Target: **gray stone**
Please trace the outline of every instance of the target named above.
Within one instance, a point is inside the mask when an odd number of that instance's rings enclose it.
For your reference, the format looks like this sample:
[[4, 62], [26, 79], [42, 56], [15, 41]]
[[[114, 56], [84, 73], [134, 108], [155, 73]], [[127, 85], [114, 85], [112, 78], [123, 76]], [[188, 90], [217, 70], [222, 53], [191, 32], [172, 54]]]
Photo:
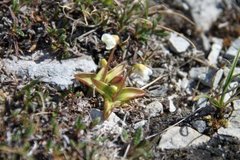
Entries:
[[162, 135], [160, 142], [158, 146], [159, 149], [177, 149], [184, 148], [190, 146], [196, 146], [209, 141], [210, 139], [210, 137], [201, 134], [195, 130], [190, 127], [180, 127], [176, 126], [169, 129]]
[[239, 110], [240, 112], [240, 100], [236, 100], [233, 102], [234, 110], [238, 111]]
[[144, 110], [146, 114], [150, 117], [154, 117], [159, 115], [163, 113], [163, 105], [158, 101], [154, 101], [152, 102], [146, 106]]
[[190, 83], [188, 79], [187, 78], [183, 78], [180, 83], [180, 87], [185, 90], [189, 87], [189, 83]]
[[229, 120], [228, 125], [226, 128], [221, 127], [218, 131], [218, 134], [226, 135], [236, 137], [239, 139], [240, 139], [240, 133], [239, 135], [240, 131], [240, 100], [235, 100], [233, 104], [235, 109], [232, 114], [232, 115]]
[[207, 126], [206, 122], [202, 120], [197, 120], [195, 121], [194, 121], [191, 123], [194, 129], [195, 128], [198, 132], [202, 133], [206, 130]]
[[199, 98], [197, 102], [197, 108], [203, 108], [207, 106], [207, 102], [208, 102], [207, 98]]
[[232, 82], [229, 84], [228, 91], [225, 95], [224, 100], [224, 102], [227, 102], [236, 92], [238, 87], [237, 87], [239, 83], [237, 82]]
[[153, 73], [152, 76], [155, 77], [159, 77], [159, 76], [164, 74], [165, 71], [166, 73], [166, 69], [162, 68], [152, 68]]
[[182, 78], [186, 78], [188, 74], [189, 73], [179, 70], [177, 70], [177, 75], [181, 77]]
[[176, 96], [177, 95], [173, 95], [168, 97], [169, 105], [169, 111], [171, 112], [175, 112], [176, 110], [176, 106], [174, 104], [173, 100]]
[[193, 67], [189, 72], [189, 74], [190, 78], [200, 80], [201, 83], [207, 86], [212, 87], [213, 85], [213, 80], [217, 71], [214, 69], [206, 67]]
[[189, 48], [190, 44], [188, 41], [181, 37], [173, 33], [170, 35], [169, 41], [170, 47], [174, 52], [178, 53], [182, 53], [184, 52]]
[[90, 113], [90, 115], [93, 120], [97, 118], [98, 118], [102, 121], [100, 123], [95, 126], [92, 130], [93, 131], [97, 133], [97, 135], [108, 134], [119, 135], [121, 134], [123, 129], [122, 126], [126, 126], [126, 125], [116, 114], [112, 112], [108, 118], [107, 120], [103, 120], [103, 112], [97, 109], [92, 109]]
[[188, 78], [182, 78], [184, 79], [179, 79], [178, 83], [177, 83], [180, 88], [181, 89], [186, 92], [186, 93], [191, 95], [192, 93], [192, 89], [193, 89], [195, 85], [194, 84], [194, 80], [192, 79], [189, 80]]
[[150, 96], [155, 97], [165, 97], [167, 95], [168, 87], [165, 83], [164, 85], [157, 85], [149, 87], [149, 92]]
[[204, 34], [206, 33], [201, 33], [200, 37], [201, 37], [203, 45], [203, 47], [205, 51], [209, 51], [211, 46], [210, 47], [210, 42], [209, 38]]
[[142, 120], [138, 122], [133, 125], [133, 128], [136, 129], [140, 127], [143, 127], [147, 122], [147, 120]]
[[223, 41], [222, 39], [214, 38], [213, 41], [214, 43], [211, 48], [211, 51], [208, 56], [208, 60], [210, 65], [216, 65], [218, 61], [217, 62], [220, 53], [222, 49]]
[[65, 60], [59, 61], [57, 60], [45, 59], [42, 61], [37, 62], [30, 60], [20, 60], [22, 59], [16, 60], [4, 59], [0, 60], [0, 62], [4, 66], [2, 66], [5, 70], [6, 72], [11, 73], [23, 78], [29, 77], [34, 80], [39, 79], [40, 81], [55, 85], [57, 85], [60, 89], [64, 89], [68, 88], [72, 83], [73, 85], [74, 74], [78, 72], [76, 71], [87, 72], [96, 71], [97, 67], [93, 60], [90, 56], [82, 56], [82, 57]]
[[185, 0], [185, 2], [189, 5], [191, 12], [191, 14], [197, 26], [204, 31], [208, 31], [214, 22], [215, 22], [222, 12], [222, 8], [218, 7], [222, 0], [196, 0], [198, 1], [190, 0]]
[[221, 80], [223, 76], [224, 72], [224, 70], [223, 69], [219, 69], [216, 73], [214, 79], [213, 80], [213, 84], [212, 82], [213, 89], [216, 89], [218, 87]]
[[225, 55], [223, 55], [227, 58], [232, 59], [236, 56], [238, 51], [240, 48], [240, 38], [239, 38], [235, 40], [234, 40], [231, 45], [228, 49]]

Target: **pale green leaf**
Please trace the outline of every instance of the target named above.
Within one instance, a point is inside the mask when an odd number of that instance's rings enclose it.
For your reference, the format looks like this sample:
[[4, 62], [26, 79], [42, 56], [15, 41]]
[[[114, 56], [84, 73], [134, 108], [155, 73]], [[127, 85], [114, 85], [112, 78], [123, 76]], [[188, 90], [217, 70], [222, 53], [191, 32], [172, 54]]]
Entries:
[[107, 82], [107, 83], [114, 79], [115, 77], [119, 76], [124, 72], [125, 64], [122, 64], [118, 65], [109, 71], [106, 76], [105, 82]]
[[75, 79], [76, 79], [82, 83], [90, 87], [93, 87], [92, 84], [93, 86], [92, 79], [93, 78], [95, 77], [95, 74], [91, 73], [79, 73], [74, 75]]
[[130, 100], [134, 98], [140, 97], [145, 95], [145, 92], [142, 90], [137, 88], [131, 87], [126, 87], [124, 88], [120, 91], [115, 99], [117, 101], [121, 101], [121, 102]]
[[117, 92], [117, 87], [112, 85], [113, 86], [109, 86], [108, 84], [98, 80], [94, 79], [92, 79], [92, 81], [96, 88], [95, 88], [101, 95], [110, 100], [111, 98], [112, 100], [112, 96], [116, 94], [115, 93]]

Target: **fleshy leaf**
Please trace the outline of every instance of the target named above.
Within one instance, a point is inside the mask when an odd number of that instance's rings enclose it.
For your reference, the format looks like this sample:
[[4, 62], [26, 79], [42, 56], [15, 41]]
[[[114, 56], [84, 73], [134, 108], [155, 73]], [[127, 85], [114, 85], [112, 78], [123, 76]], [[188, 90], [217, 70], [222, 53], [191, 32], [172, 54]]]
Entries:
[[113, 109], [114, 108], [118, 107], [122, 104], [121, 103], [120, 101], [114, 101], [114, 102], [105, 98], [104, 101], [104, 119], [107, 119], [111, 113]]
[[125, 77], [123, 76], [118, 76], [116, 77], [115, 77], [108, 83], [115, 86], [119, 89], [117, 90], [120, 90], [120, 88], [124, 87], [125, 83]]
[[104, 72], [106, 68], [107, 67], [103, 67], [103, 69], [102, 67], [96, 75], [95, 79], [99, 80], [103, 79]]
[[105, 77], [105, 82], [107, 82], [107, 83], [114, 79], [115, 77], [119, 76], [124, 72], [125, 64], [122, 64], [118, 65], [112, 69], [108, 72], [106, 78]]
[[117, 101], [121, 101], [121, 102], [130, 100], [134, 98], [144, 96], [145, 94], [146, 93], [142, 90], [137, 88], [131, 87], [124, 87], [118, 94], [115, 100]]
[[105, 99], [104, 102], [104, 109], [103, 116], [104, 114], [104, 119], [107, 119], [110, 115], [112, 111], [113, 107], [113, 102], [108, 100], [109, 99]]
[[101, 95], [110, 100], [111, 100], [113, 95], [117, 92], [117, 87], [113, 85], [109, 86], [109, 85], [101, 81], [94, 79], [92, 79], [93, 84], [95, 85], [96, 89]]
[[95, 74], [91, 73], [79, 73], [74, 75], [75, 79], [76, 79], [86, 85], [90, 87], [94, 87], [91, 85], [93, 85], [92, 78], [96, 77], [95, 76]]
[[101, 59], [101, 60], [100, 64], [101, 62], [101, 68], [96, 75], [95, 79], [100, 80], [105, 79], [103, 77], [105, 72], [106, 72], [108, 65], [107, 66], [107, 61], [105, 59]]

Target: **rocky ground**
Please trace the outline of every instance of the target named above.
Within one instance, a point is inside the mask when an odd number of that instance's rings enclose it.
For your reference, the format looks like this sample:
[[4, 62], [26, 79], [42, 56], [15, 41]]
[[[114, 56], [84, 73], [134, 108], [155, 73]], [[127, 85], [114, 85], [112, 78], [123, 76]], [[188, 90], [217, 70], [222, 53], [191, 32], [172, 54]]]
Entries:
[[[204, 93], [214, 97], [221, 95], [221, 90], [240, 45], [240, 14], [237, 1], [217, 0], [201, 0], [149, 1], [148, 5], [139, 1], [129, 3], [120, 0], [99, 2], [93, 1], [70, 0], [48, 1], [15, 1], [5, 0], [0, 3], [0, 134], [0, 159], [195, 159], [240, 159], [240, 120], [239, 77], [235, 77], [230, 84], [230, 91], [226, 93], [225, 100], [234, 99], [223, 112], [224, 118], [220, 120], [218, 109], [204, 97], [197, 99], [195, 97]], [[124, 104], [120, 108], [115, 108], [107, 120], [102, 119], [104, 99], [98, 94], [94, 94], [91, 89], [74, 79], [74, 74], [81, 72], [95, 72], [99, 70], [101, 58], [108, 58], [110, 51], [106, 49], [106, 45], [101, 41], [101, 36], [106, 33], [119, 35], [121, 43], [116, 47], [111, 67], [123, 62], [130, 66], [136, 63], [142, 63], [150, 68], [149, 75], [144, 79], [131, 75], [127, 78], [126, 85], [145, 89], [145, 97], [137, 98]], [[236, 76], [240, 73], [240, 67], [238, 64], [234, 72]]]

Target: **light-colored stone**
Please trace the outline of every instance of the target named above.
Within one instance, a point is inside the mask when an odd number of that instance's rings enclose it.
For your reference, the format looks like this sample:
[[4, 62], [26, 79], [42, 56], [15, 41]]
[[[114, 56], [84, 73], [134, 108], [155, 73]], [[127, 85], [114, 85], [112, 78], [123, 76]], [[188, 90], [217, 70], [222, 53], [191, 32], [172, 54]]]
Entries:
[[173, 101], [173, 98], [175, 98], [175, 96], [170, 96], [168, 97], [169, 105], [169, 111], [171, 112], [175, 112], [176, 110], [176, 108]]
[[224, 70], [223, 69], [219, 69], [216, 73], [214, 79], [213, 77], [213, 81], [212, 85], [213, 89], [216, 89], [218, 87], [224, 73]]
[[180, 82], [180, 87], [185, 90], [185, 88], [186, 90], [189, 85], [189, 80], [187, 78], [183, 78]]
[[222, 8], [219, 7], [219, 4], [222, 3], [222, 0], [185, 0], [186, 3], [190, 6], [191, 14], [197, 26], [204, 31], [208, 31], [214, 22], [215, 22], [222, 12]]
[[97, 67], [93, 60], [90, 56], [82, 56], [82, 57], [65, 60], [57, 61], [59, 60], [46, 59], [42, 61], [37, 62], [32, 60], [20, 60], [22, 59], [16, 60], [4, 59], [0, 60], [0, 63], [2, 63], [4, 68], [6, 72], [11, 73], [23, 78], [29, 77], [34, 80], [37, 79], [40, 81], [56, 85], [61, 89], [65, 89], [68, 88], [72, 83], [73, 85], [74, 74], [78, 72], [79, 71], [83, 72], [87, 72], [96, 71]]
[[163, 113], [163, 105], [158, 101], [154, 101], [149, 104], [145, 106], [147, 107], [144, 108], [145, 113], [150, 117], [154, 117], [159, 115]]
[[133, 128], [136, 129], [140, 127], [143, 127], [147, 122], [147, 120], [142, 120], [138, 122], [133, 125]]
[[208, 56], [208, 60], [210, 65], [215, 65], [217, 64], [219, 55], [222, 49], [223, 41], [222, 39], [214, 38], [213, 41], [214, 43], [211, 48], [211, 51]]
[[188, 47], [189, 49], [190, 43], [188, 41], [180, 36], [179, 36], [174, 33], [173, 32], [170, 36], [169, 41], [170, 46], [173, 51], [177, 53], [182, 53], [186, 51], [187, 51]]
[[191, 122], [191, 123], [194, 129], [195, 128], [198, 132], [202, 133], [206, 130], [207, 126], [206, 122], [202, 120], [198, 120]]
[[149, 92], [150, 96], [157, 97], [165, 97], [167, 94], [168, 89], [169, 89], [167, 85], [168, 84], [165, 84], [161, 85], [157, 85], [149, 87]]
[[233, 41], [231, 45], [228, 49], [225, 55], [223, 55], [227, 58], [233, 59], [237, 54], [237, 53], [240, 48], [240, 38], [237, 38], [237, 39]]
[[108, 118], [107, 120], [103, 120], [103, 112], [97, 109], [92, 109], [90, 113], [91, 117], [93, 120], [97, 118], [98, 118], [102, 121], [92, 129], [92, 131], [97, 132], [98, 135], [107, 134], [120, 135], [122, 132], [123, 128], [120, 126], [124, 126], [126, 125], [116, 114], [112, 112]]
[[217, 71], [214, 69], [206, 67], [192, 67], [190, 71], [189, 70], [189, 74], [190, 78], [200, 80], [201, 83], [207, 86], [212, 87], [213, 85], [213, 80]]
[[209, 141], [210, 139], [210, 137], [201, 134], [195, 130], [189, 127], [180, 127], [176, 126], [169, 129], [162, 135], [158, 148], [163, 149], [178, 149], [187, 147], [192, 146], [196, 146]]
[[199, 98], [197, 102], [197, 108], [203, 108], [207, 106], [208, 99], [206, 98]]
[[224, 102], [226, 102], [235, 94], [237, 90], [238, 82], [232, 82], [229, 84], [228, 91], [225, 95], [224, 100]]
[[211, 46], [210, 44], [210, 40], [209, 39], [206, 35], [205, 33], [201, 33], [200, 37], [201, 37], [203, 45], [203, 47], [205, 51], [209, 51]]
[[237, 101], [234, 101], [233, 105], [235, 109], [232, 114], [232, 115], [229, 120], [228, 125], [226, 128], [223, 128], [223, 127], [218, 130], [218, 134], [226, 135], [236, 137], [239, 139], [240, 139], [240, 100], [235, 100]]

